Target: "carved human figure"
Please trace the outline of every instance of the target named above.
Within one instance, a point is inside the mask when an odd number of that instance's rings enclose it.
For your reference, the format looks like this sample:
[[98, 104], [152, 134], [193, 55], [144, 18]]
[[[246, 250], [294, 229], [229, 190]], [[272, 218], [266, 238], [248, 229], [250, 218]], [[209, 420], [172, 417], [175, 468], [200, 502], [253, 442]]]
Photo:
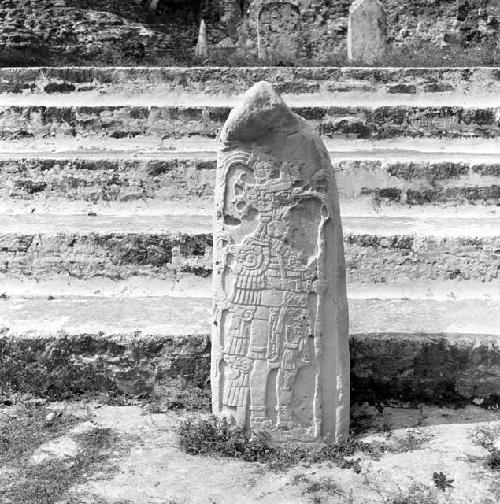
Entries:
[[335, 185], [329, 160], [320, 141], [301, 119], [290, 111], [268, 83], [259, 83], [248, 92], [242, 105], [233, 110], [221, 134], [216, 189], [216, 208], [214, 238], [214, 327], [212, 373], [213, 407], [215, 413], [226, 416], [251, 429], [267, 429], [278, 438], [314, 439], [327, 432], [338, 440], [345, 435], [348, 423], [348, 380], [347, 315], [342, 239]]

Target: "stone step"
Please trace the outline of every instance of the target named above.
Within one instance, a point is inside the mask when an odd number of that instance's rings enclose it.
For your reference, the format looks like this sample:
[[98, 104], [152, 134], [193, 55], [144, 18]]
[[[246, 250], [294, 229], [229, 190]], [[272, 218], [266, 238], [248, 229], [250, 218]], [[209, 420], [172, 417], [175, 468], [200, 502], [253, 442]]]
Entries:
[[[180, 275], [169, 280], [149, 276], [130, 276], [126, 278], [115, 278], [103, 276], [96, 276], [85, 278], [60, 274], [43, 277], [23, 276], [3, 278], [0, 291], [0, 300], [15, 297], [36, 296], [51, 299], [56, 296], [77, 297], [129, 297], [133, 298], [165, 296], [179, 298], [212, 298], [212, 280], [210, 276]], [[500, 300], [500, 290], [497, 282], [484, 282], [480, 280], [467, 280], [466, 282], [459, 278], [443, 280], [423, 280], [399, 281], [395, 283], [371, 283], [360, 281], [352, 281], [347, 284], [348, 296], [353, 299], [407, 299], [445, 301], [450, 300]]]
[[[54, 397], [91, 392], [111, 392], [149, 396], [160, 385], [174, 397], [194, 388], [201, 394], [207, 392], [210, 356], [211, 299], [159, 297], [138, 298], [64, 297], [50, 300], [37, 298], [14, 298], [0, 300], [0, 374], [4, 388]], [[350, 312], [352, 400], [421, 400], [439, 403], [486, 398], [498, 392], [500, 385], [500, 300], [474, 300], [349, 299]]]
[[360, 93], [404, 96], [413, 94], [436, 95], [440, 96], [455, 92], [467, 95], [493, 95], [500, 92], [499, 69], [479, 67], [463, 68], [401, 68], [309, 67], [305, 68], [263, 67], [257, 68], [237, 67], [131, 67], [127, 68], [109, 67], [73, 67], [43, 68], [0, 68], [0, 93], [27, 94], [49, 94], [61, 96], [67, 93], [111, 95], [136, 95], [170, 93], [202, 93], [206, 95], [238, 95], [260, 80], [266, 80], [274, 84], [281, 93], [291, 95], [303, 94], [308, 95], [323, 93], [342, 96], [351, 93]]
[[[181, 156], [188, 159], [194, 156], [210, 159], [215, 157], [217, 145], [216, 139], [196, 136], [191, 137], [161, 139], [154, 136], [142, 136], [131, 138], [116, 138], [91, 136], [83, 137], [60, 137], [24, 138], [9, 140], [0, 140], [0, 159], [22, 158], [26, 157], [59, 158], [82, 156], [93, 158], [107, 158], [144, 156], [149, 158], [162, 159], [166, 156]], [[476, 156], [482, 160], [495, 162], [500, 154], [500, 138], [459, 138], [455, 139], [445, 138], [415, 138], [403, 137], [381, 140], [336, 138], [332, 139], [323, 137], [323, 142], [332, 157], [355, 159], [387, 159], [410, 160], [415, 158], [431, 160], [445, 155], [449, 156], [449, 160], [460, 161], [465, 157]]]
[[[116, 213], [179, 212], [188, 204], [191, 212], [211, 210], [215, 176], [216, 160], [210, 153], [188, 157], [167, 153], [160, 157], [95, 154], [89, 155], [73, 153], [66, 157], [0, 157], [0, 212], [29, 212], [76, 213], [95, 208], [98, 213]], [[413, 208], [434, 207], [440, 213], [445, 209], [463, 212], [466, 205], [477, 214], [482, 209], [487, 213], [500, 204], [500, 163], [488, 156], [464, 155], [460, 161], [449, 160], [448, 155], [436, 154], [432, 159], [387, 157], [386, 159], [340, 157], [336, 154], [331, 154], [343, 214], [356, 212], [409, 211]]]
[[[10, 140], [22, 138], [37, 139], [54, 136], [87, 138], [91, 137], [106, 138], [148, 137], [163, 139], [216, 138], [231, 109], [227, 106], [214, 107], [200, 106], [84, 106], [80, 107], [4, 106], [0, 108], [0, 140]], [[426, 138], [430, 137], [454, 139], [461, 138], [495, 139], [500, 135], [500, 107], [418, 106], [375, 106], [323, 106], [293, 107], [294, 111], [302, 117], [325, 138], [379, 140], [399, 138]]]
[[[212, 215], [191, 215], [187, 214], [176, 216], [155, 215], [145, 216], [75, 215], [36, 214], [28, 215], [3, 215], [0, 236], [0, 279], [4, 281], [26, 277], [41, 280], [56, 278], [78, 278], [83, 280], [98, 277], [118, 280], [139, 277], [178, 282], [185, 277], [209, 277], [212, 269]], [[343, 217], [344, 237], [348, 282], [383, 283], [460, 279], [497, 283], [500, 277], [500, 219], [496, 217], [485, 218]]]
[[[164, 107], [195, 107], [199, 108], [234, 107], [240, 102], [246, 89], [242, 87], [240, 93], [225, 93], [211, 94], [203, 92], [177, 91], [153, 91], [140, 94], [131, 94], [121, 93], [105, 94], [98, 92], [78, 92], [50, 94], [48, 93], [0, 94], [0, 107], [44, 107], [48, 108], [61, 107]], [[452, 107], [475, 108], [498, 107], [498, 100], [496, 94], [469, 94], [453, 92], [416, 94], [395, 94], [360, 92], [336, 92], [320, 91], [313, 94], [294, 94], [284, 93], [283, 96], [289, 106], [297, 108], [318, 107], [326, 108], [334, 106], [351, 107], [364, 107], [368, 103], [373, 107]]]

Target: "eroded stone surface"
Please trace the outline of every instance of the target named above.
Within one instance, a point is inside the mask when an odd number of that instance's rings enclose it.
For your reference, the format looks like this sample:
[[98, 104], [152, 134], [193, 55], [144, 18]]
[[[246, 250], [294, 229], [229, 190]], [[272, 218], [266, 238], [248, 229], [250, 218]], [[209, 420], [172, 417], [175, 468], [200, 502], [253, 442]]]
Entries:
[[[206, 99], [224, 95], [230, 97], [239, 96], [242, 90], [260, 80], [267, 80], [281, 93], [317, 96], [317, 93], [348, 93], [373, 92], [371, 99], [398, 90], [393, 86], [403, 83], [416, 86], [418, 96], [424, 92], [427, 96], [452, 90], [467, 95], [467, 104], [480, 96], [483, 104], [486, 97], [496, 96], [500, 89], [499, 71], [496, 67], [427, 68], [293, 67], [150, 67], [60, 67], [0, 68], [0, 90], [3, 94], [3, 104], [6, 99], [6, 93], [18, 94], [16, 104], [21, 103], [21, 98], [37, 94], [37, 104], [41, 101], [46, 87], [55, 90], [63, 84], [67, 90], [74, 86], [77, 92], [72, 96], [74, 104], [78, 96], [95, 99], [120, 95], [127, 97], [129, 104], [133, 98], [176, 93], [177, 98], [182, 93], [193, 95], [202, 94]], [[60, 106], [62, 96], [60, 91], [56, 96]], [[158, 103], [165, 104], [165, 99], [161, 98]]]
[[387, 41], [387, 23], [385, 11], [382, 4], [379, 0], [356, 0], [351, 6], [349, 14], [347, 44], [349, 60], [367, 64], [371, 64], [382, 58], [386, 49]]
[[292, 58], [296, 57], [299, 53], [301, 46], [300, 19], [300, 12], [297, 2], [279, 0], [265, 3], [260, 8], [258, 14], [257, 34], [258, 38], [258, 54], [259, 58], [271, 57]]
[[321, 141], [303, 121], [289, 109], [269, 83], [261, 81], [248, 91], [241, 104], [232, 111], [221, 134], [215, 195], [216, 211], [214, 226], [214, 321], [212, 363], [213, 411], [249, 428], [271, 430], [277, 438], [309, 440], [328, 434], [338, 441], [346, 437], [348, 428], [349, 377], [348, 324], [343, 245], [336, 187], [328, 154]]
[[[105, 140], [105, 148], [132, 145], [144, 150], [144, 142], [154, 140], [151, 150], [164, 151], [176, 145], [184, 149], [187, 143], [191, 146], [199, 145], [204, 149], [211, 148], [207, 141], [216, 138], [230, 112], [230, 106], [208, 106], [195, 103], [191, 106], [124, 106], [120, 105], [78, 106], [0, 106], [0, 141], [4, 142], [4, 150], [9, 153], [14, 146], [19, 149], [19, 139], [30, 143], [26, 150], [33, 150], [33, 141], [42, 142], [35, 150], [42, 151], [47, 149], [47, 142], [53, 142], [58, 149], [70, 147], [73, 141], [89, 150]], [[500, 136], [500, 107], [480, 104], [476, 107], [466, 107], [455, 104], [439, 106], [433, 104], [415, 105], [382, 103], [367, 107], [356, 103], [343, 106], [312, 105], [292, 107], [294, 111], [308, 122], [326, 140], [373, 140], [380, 141], [396, 139], [401, 142], [411, 139], [426, 139], [425, 146], [431, 145], [431, 138], [452, 139], [491, 139], [493, 148], [498, 149], [497, 143]]]

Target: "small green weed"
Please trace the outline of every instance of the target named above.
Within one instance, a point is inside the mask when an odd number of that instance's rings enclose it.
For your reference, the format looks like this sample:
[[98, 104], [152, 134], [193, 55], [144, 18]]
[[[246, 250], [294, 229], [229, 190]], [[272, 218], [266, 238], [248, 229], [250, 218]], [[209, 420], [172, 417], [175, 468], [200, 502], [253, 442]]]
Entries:
[[275, 450], [271, 445], [269, 437], [266, 433], [259, 433], [251, 437], [244, 429], [230, 426], [226, 419], [221, 420], [213, 416], [206, 419], [200, 419], [196, 420], [191, 418], [182, 420], [179, 427], [180, 446], [186, 453], [194, 455], [219, 455], [254, 462], [265, 462], [269, 460], [271, 455]]
[[[320, 504], [323, 502], [331, 502], [331, 497], [344, 497], [345, 493], [341, 487], [331, 478], [325, 477], [318, 480], [312, 480], [305, 476], [299, 481], [306, 485], [302, 493], [302, 495], [310, 497], [313, 504]], [[298, 484], [294, 479], [294, 484]]]
[[500, 450], [496, 447], [495, 442], [500, 436], [500, 430], [486, 427], [480, 427], [473, 435], [473, 441], [488, 451], [488, 456], [486, 460], [486, 465], [491, 469], [495, 471], [500, 471]]
[[344, 444], [338, 445], [328, 442], [324, 444], [307, 446], [297, 443], [283, 445], [272, 443], [270, 436], [266, 432], [250, 433], [241, 428], [229, 425], [226, 419], [219, 419], [213, 416], [202, 419], [189, 418], [181, 420], [178, 430], [180, 446], [182, 450], [191, 455], [216, 456], [230, 457], [250, 462], [258, 462], [267, 464], [271, 469], [279, 471], [301, 463], [309, 464], [323, 462], [332, 462], [342, 468], [350, 468], [357, 472], [362, 471], [359, 464], [360, 460], [352, 458], [356, 451], [371, 452], [371, 446], [353, 439]]
[[[346, 502], [345, 500], [346, 495], [343, 489], [339, 486], [337, 482], [331, 478], [325, 477], [318, 480], [312, 480], [310, 477], [303, 474], [296, 474], [293, 478], [291, 484], [295, 486], [302, 485], [305, 487], [301, 495], [308, 495], [311, 497], [313, 504], [320, 504], [325, 498], [327, 502], [331, 502], [331, 497], [341, 497], [345, 499], [342, 502]], [[351, 503], [351, 500], [346, 501]]]
[[448, 477], [442, 472], [434, 472], [433, 475], [433, 480], [436, 487], [444, 492], [449, 488], [453, 487], [453, 479], [448, 479]]
[[439, 500], [435, 494], [435, 490], [425, 485], [421, 484], [414, 483], [407, 491], [401, 491], [399, 495], [391, 500], [387, 501], [387, 504], [438, 504]]

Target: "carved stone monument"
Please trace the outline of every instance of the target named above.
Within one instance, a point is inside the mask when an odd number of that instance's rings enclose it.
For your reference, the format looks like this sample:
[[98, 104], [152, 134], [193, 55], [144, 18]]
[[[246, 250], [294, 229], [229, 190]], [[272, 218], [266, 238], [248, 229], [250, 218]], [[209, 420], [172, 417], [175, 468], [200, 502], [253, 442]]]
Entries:
[[350, 61], [368, 64], [372, 64], [383, 57], [386, 50], [387, 42], [387, 23], [386, 14], [382, 3], [378, 0], [355, 0], [350, 7], [348, 26], [347, 44], [348, 58]]
[[223, 15], [221, 18], [221, 22], [226, 28], [229, 35], [232, 36], [236, 35], [238, 26], [240, 24], [242, 17], [241, 5], [239, 0], [223, 0], [222, 3], [223, 11]]
[[268, 82], [260, 82], [251, 88], [230, 115], [220, 135], [215, 197], [214, 242], [214, 308], [211, 375], [214, 413], [252, 430], [266, 430], [277, 440], [311, 441], [326, 434], [338, 443], [347, 436], [349, 421], [349, 367], [348, 326], [343, 239], [336, 187], [329, 155], [319, 137], [301, 118], [291, 111]]
[[200, 57], [206, 57], [208, 53], [207, 42], [207, 34], [206, 23], [202, 18], [200, 25], [197, 44], [195, 48], [195, 56]]
[[258, 57], [262, 59], [273, 57], [279, 58], [281, 57], [293, 59], [299, 54], [301, 37], [300, 28], [300, 12], [296, 2], [281, 0], [272, 0], [263, 4], [258, 11], [257, 16], [257, 41]]

